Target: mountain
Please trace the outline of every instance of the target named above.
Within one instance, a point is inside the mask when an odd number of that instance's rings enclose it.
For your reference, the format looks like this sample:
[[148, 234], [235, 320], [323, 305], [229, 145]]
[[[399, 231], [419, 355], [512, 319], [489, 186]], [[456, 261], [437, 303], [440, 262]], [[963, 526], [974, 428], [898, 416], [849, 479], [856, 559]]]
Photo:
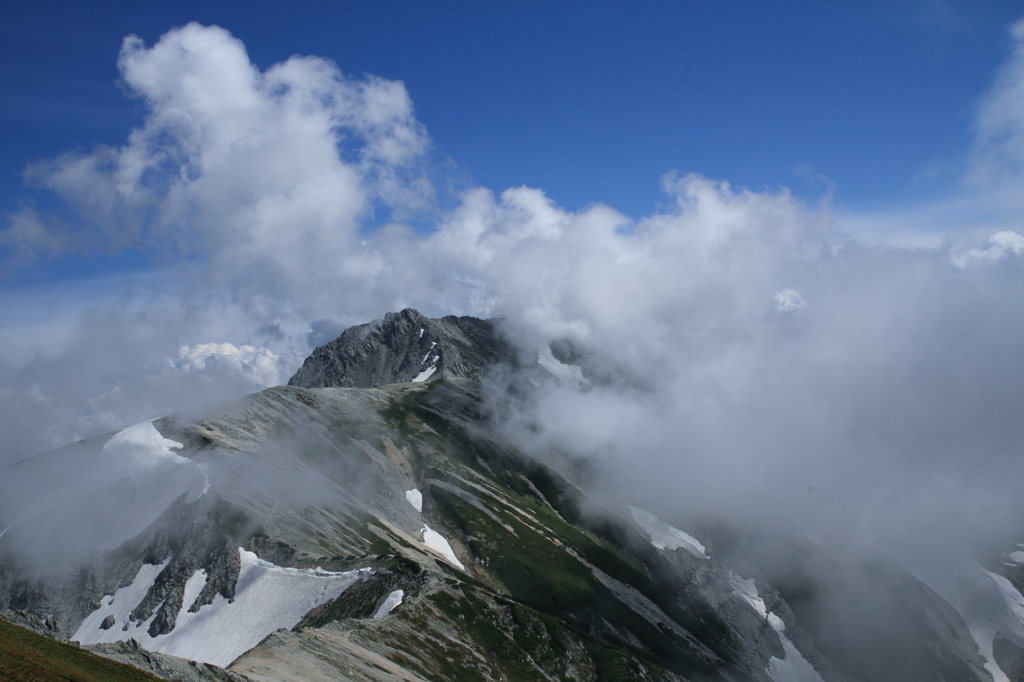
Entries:
[[517, 354], [511, 345], [498, 335], [495, 320], [481, 320], [471, 317], [450, 316], [437, 320], [426, 318], [413, 309], [406, 309], [398, 313], [388, 313], [382, 321], [351, 327], [337, 339], [314, 350], [288, 384], [308, 388], [331, 387], [352, 387], [371, 388], [391, 384], [457, 377], [479, 381], [487, 369], [500, 364], [518, 366]]
[[563, 350], [530, 357], [502, 338], [500, 322], [463, 317], [433, 320], [409, 309], [354, 328], [312, 353], [290, 382], [203, 414], [169, 416], [67, 446], [0, 470], [0, 607], [8, 618], [169, 679], [334, 680], [714, 680], [776, 682], [838, 682], [1021, 679], [1024, 619], [1013, 614], [1013, 593], [1024, 607], [1011, 557], [980, 572], [1005, 595], [979, 617], [976, 597], [955, 603], [893, 560], [873, 556], [851, 561], [789, 529], [768, 524], [744, 529], [714, 518], [658, 519], [636, 500], [627, 506], [595, 494], [593, 465], [554, 451], [528, 451], [500, 426], [481, 383], [488, 375], [524, 373], [530, 380], [509, 384], [518, 401], [555, 380], [586, 390], [585, 360]]

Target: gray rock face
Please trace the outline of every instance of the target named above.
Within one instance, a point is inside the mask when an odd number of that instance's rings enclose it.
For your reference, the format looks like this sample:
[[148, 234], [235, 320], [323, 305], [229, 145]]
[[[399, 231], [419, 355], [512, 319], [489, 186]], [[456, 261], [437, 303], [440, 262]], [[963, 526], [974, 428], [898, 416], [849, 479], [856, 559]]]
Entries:
[[199, 663], [149, 651], [140, 646], [136, 640], [132, 639], [126, 642], [91, 645], [85, 648], [94, 653], [107, 658], [136, 667], [160, 678], [173, 682], [250, 682], [250, 678], [206, 663]]
[[349, 387], [371, 388], [391, 384], [455, 377], [480, 380], [489, 367], [499, 364], [517, 365], [517, 355], [512, 346], [499, 335], [494, 320], [449, 316], [439, 319], [426, 318], [415, 310], [406, 309], [398, 313], [388, 313], [383, 320], [349, 328], [339, 338], [313, 351], [290, 381], [288, 385], [306, 388]]

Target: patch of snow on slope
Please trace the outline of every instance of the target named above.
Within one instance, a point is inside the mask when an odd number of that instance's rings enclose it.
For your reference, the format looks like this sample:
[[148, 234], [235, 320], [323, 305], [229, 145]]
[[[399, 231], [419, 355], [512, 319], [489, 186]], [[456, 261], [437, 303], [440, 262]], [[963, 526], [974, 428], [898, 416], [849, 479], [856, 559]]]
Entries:
[[953, 606], [962, 618], [979, 649], [979, 653], [984, 660], [984, 668], [991, 676], [994, 682], [1011, 682], [1009, 678], [994, 659], [993, 644], [997, 636], [1007, 640], [1019, 647], [1024, 648], [1024, 598], [1006, 578], [986, 570], [976, 563], [970, 562], [957, 571], [932, 572], [928, 566], [915, 566], [914, 574]]
[[802, 655], [784, 634], [785, 625], [781, 618], [767, 610], [764, 600], [760, 597], [753, 579], [744, 579], [730, 572], [729, 581], [734, 590], [733, 594], [746, 603], [777, 632], [785, 654], [784, 658], [771, 657], [766, 671], [773, 682], [823, 682], [823, 680], [814, 668]]
[[[135, 635], [123, 633], [122, 629], [129, 621], [129, 615], [135, 607], [145, 596], [159, 575], [169, 562], [168, 558], [160, 565], [142, 564], [132, 584], [120, 588], [112, 595], [105, 595], [100, 602], [100, 608], [87, 616], [71, 639], [85, 644], [118, 641]], [[99, 628], [108, 616], [114, 616], [114, 625], [105, 631]]]
[[404, 596], [404, 591], [400, 589], [390, 593], [375, 613], [373, 617], [375, 619], [379, 619], [384, 617], [391, 613], [394, 609], [401, 604]]
[[422, 337], [424, 333], [424, 328], [422, 328], [419, 330], [419, 334], [418, 338], [422, 338]]
[[417, 489], [413, 489], [405, 491], [405, 497], [410, 504], [415, 508], [417, 512], [422, 512], [422, 493]]
[[671, 550], [681, 548], [700, 558], [709, 559], [705, 547], [697, 540], [683, 531], [662, 522], [654, 515], [640, 508], [629, 506], [629, 510], [638, 526], [642, 529], [650, 542], [658, 549], [666, 549]]
[[435, 551], [452, 564], [456, 566], [460, 569], [465, 570], [464, 566], [458, 559], [451, 548], [447, 540], [441, 535], [424, 524], [422, 531], [424, 544], [429, 548]]
[[[210, 603], [192, 614], [188, 610], [206, 583], [205, 571], [196, 571], [186, 584], [185, 597], [174, 628], [170, 633], [151, 638], [147, 631], [148, 623], [129, 624], [127, 631], [122, 630], [132, 610], [142, 599], [163, 567], [145, 565], [130, 587], [118, 589], [112, 597], [104, 597], [100, 608], [85, 619], [73, 638], [83, 644], [135, 639], [146, 649], [224, 667], [278, 628], [292, 628], [311, 609], [335, 598], [356, 581], [365, 577], [371, 569], [362, 569], [338, 573], [315, 569], [284, 568], [259, 559], [255, 554], [239, 548], [241, 567], [234, 598], [231, 602], [219, 595]], [[107, 614], [115, 617], [115, 625], [106, 631], [99, 628]]]
[[785, 652], [785, 659], [780, 659], [773, 656], [769, 660], [769, 665], [765, 670], [773, 682], [825, 682], [813, 667], [802, 655], [785, 635], [780, 633], [779, 636]]
[[172, 452], [183, 447], [181, 443], [164, 438], [151, 422], [144, 422], [125, 429], [114, 435], [103, 447], [103, 457], [128, 474], [134, 482], [137, 490], [133, 502], [113, 520], [108, 538], [98, 546], [100, 550], [114, 549], [152, 524], [181, 494], [188, 493], [187, 503], [193, 502], [209, 490], [209, 480], [204, 466]]
[[1019, 564], [1024, 564], [1024, 551], [1015, 551], [1009, 555], [1011, 559], [1015, 562]]
[[544, 345], [538, 352], [538, 363], [560, 381], [574, 387], [577, 387], [589, 385], [589, 381], [585, 379], [579, 366], [573, 365], [568, 365], [561, 362], [554, 357], [549, 346]]
[[744, 579], [734, 574], [730, 570], [729, 575], [729, 583], [734, 589], [733, 594], [752, 607], [755, 612], [763, 619], [767, 618], [768, 614], [766, 606], [762, 598], [760, 598], [753, 579]]
[[436, 368], [436, 364], [429, 367], [421, 372], [414, 378], [412, 380], [413, 383], [418, 383], [423, 382], [429, 379], [431, 375], [435, 372]]
[[980, 652], [985, 661], [984, 667], [992, 675], [994, 682], [1010, 682], [1009, 678], [995, 661], [993, 647], [995, 638], [999, 636], [1018, 644], [1024, 639], [1024, 598], [1009, 580], [997, 574], [979, 568], [989, 583], [989, 590], [998, 594], [1001, 610], [993, 613], [990, 609], [986, 619], [979, 614], [969, 620], [965, 618], [969, 629], [979, 647]]

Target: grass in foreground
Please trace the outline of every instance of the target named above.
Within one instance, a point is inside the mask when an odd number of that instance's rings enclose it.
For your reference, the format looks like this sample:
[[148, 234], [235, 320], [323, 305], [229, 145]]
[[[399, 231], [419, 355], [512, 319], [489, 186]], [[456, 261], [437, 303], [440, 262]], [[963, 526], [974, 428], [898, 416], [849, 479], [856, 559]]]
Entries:
[[0, 619], [0, 680], [7, 682], [162, 682], [159, 678], [127, 665], [104, 658], [75, 646], [51, 639]]

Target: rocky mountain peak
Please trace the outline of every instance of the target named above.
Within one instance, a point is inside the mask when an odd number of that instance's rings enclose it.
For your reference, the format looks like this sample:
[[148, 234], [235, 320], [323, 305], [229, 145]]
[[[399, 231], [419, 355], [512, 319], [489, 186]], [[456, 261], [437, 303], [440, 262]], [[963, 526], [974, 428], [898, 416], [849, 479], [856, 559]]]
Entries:
[[427, 318], [414, 309], [408, 308], [396, 313], [388, 313], [383, 319], [349, 328], [333, 341], [315, 349], [289, 381], [289, 385], [307, 388], [332, 387], [352, 387], [369, 388], [398, 383], [417, 382], [448, 377], [457, 377], [480, 380], [487, 368], [497, 364], [517, 364], [517, 354], [510, 344], [498, 333], [495, 320], [483, 320], [472, 317], [447, 316], [440, 319]]

